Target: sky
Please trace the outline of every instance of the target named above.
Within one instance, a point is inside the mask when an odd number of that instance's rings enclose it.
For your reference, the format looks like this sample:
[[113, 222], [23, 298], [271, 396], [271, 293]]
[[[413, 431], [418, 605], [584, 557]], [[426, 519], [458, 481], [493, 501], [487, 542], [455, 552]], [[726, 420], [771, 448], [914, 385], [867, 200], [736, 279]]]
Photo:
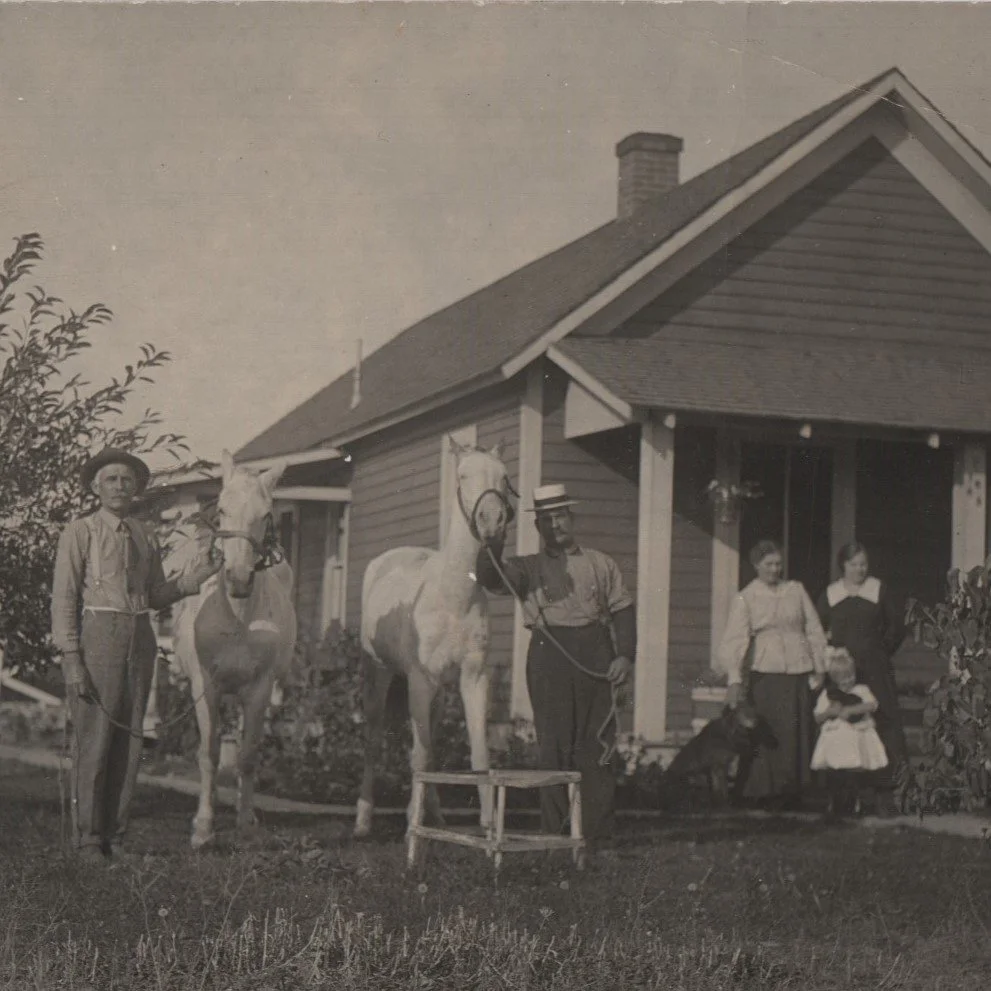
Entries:
[[614, 217], [616, 204], [616, 143], [633, 131], [659, 131], [683, 137], [682, 181], [896, 64], [985, 154], [991, 156], [991, 103], [985, 97], [991, 72], [991, 5], [879, 3], [715, 4], [584, 3], [478, 4], [468, 3], [0, 4], [0, 9], [0, 254], [6, 255], [18, 233], [39, 232], [47, 250], [34, 279], [78, 310], [98, 300], [113, 309], [115, 321], [98, 332], [82, 369], [96, 385], [119, 371], [148, 340], [175, 358], [135, 400], [134, 409], [159, 408], [169, 428], [188, 436], [195, 455], [217, 460], [223, 447], [235, 450], [352, 365], [359, 339], [366, 355], [414, 322]]

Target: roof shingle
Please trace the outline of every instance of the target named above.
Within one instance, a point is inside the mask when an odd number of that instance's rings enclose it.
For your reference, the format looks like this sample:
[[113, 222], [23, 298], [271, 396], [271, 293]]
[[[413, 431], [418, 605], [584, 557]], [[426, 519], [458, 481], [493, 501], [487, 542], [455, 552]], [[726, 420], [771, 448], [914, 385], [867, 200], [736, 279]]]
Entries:
[[664, 339], [568, 338], [556, 347], [619, 398], [636, 407], [853, 424], [867, 423], [896, 428], [991, 433], [991, 412], [986, 395], [991, 377], [991, 353], [909, 346], [901, 342], [774, 342], [737, 344]]
[[500, 366], [733, 189], [739, 186], [882, 78], [884, 73], [704, 172], [624, 220], [614, 220], [418, 322], [368, 356], [362, 365], [362, 402], [351, 410], [352, 379], [350, 371], [325, 387], [241, 448], [237, 460], [271, 457], [331, 443], [445, 391], [496, 375]]

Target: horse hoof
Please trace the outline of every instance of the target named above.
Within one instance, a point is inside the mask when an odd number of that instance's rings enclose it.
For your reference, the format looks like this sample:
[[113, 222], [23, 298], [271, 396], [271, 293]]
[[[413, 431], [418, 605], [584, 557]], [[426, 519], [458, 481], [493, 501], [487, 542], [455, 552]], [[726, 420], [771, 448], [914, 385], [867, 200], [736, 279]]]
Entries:
[[352, 834], [354, 839], [365, 839], [369, 837], [371, 833], [373, 810], [373, 806], [371, 802], [359, 798], [357, 803], [355, 823]]
[[192, 849], [198, 850], [212, 843], [215, 837], [214, 833], [211, 831], [204, 833], [196, 832], [192, 835], [191, 842]]

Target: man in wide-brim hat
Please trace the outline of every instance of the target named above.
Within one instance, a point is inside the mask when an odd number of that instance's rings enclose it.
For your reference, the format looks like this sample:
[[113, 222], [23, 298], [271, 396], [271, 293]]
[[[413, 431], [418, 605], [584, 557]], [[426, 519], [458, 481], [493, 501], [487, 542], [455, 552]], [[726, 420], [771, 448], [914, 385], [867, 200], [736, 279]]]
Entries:
[[124, 450], [110, 446], [88, 460], [81, 470], [81, 483], [98, 497], [101, 506], [93, 513], [72, 522], [60, 535], [54, 573], [52, 603], [52, 637], [61, 654], [72, 733], [72, 818], [75, 843], [83, 859], [105, 863], [124, 835], [143, 742], [142, 727], [158, 648], [149, 614], [197, 592], [202, 582], [219, 568], [219, 560], [205, 559], [191, 576], [166, 582], [159, 547], [151, 532], [129, 515], [135, 500], [147, 487], [151, 473], [143, 460]]
[[[593, 845], [611, 833], [616, 781], [612, 768], [599, 763], [604, 749], [598, 735], [612, 708], [611, 685], [620, 685], [630, 677], [635, 651], [635, 621], [633, 600], [612, 557], [576, 543], [572, 509], [577, 503], [560, 483], [534, 489], [532, 513], [543, 545], [539, 553], [504, 559], [499, 566], [523, 603], [526, 626], [532, 631], [527, 661], [527, 683], [533, 711], [541, 768], [581, 771], [583, 834]], [[541, 789], [542, 828], [555, 833], [564, 831], [569, 810], [564, 787]], [[477, 581], [493, 593], [510, 594], [484, 546], [476, 562]], [[561, 647], [585, 668], [601, 677], [587, 675], [562, 653]], [[608, 730], [607, 741], [614, 739], [615, 724]], [[498, 560], [503, 547], [491, 548]]]

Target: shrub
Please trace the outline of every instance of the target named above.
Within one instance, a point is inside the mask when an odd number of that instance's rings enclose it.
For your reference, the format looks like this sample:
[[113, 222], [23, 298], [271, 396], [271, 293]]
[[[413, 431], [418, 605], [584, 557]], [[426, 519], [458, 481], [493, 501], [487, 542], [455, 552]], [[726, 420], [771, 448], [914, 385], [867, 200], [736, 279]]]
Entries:
[[929, 689], [923, 716], [923, 759], [917, 768], [905, 768], [900, 785], [903, 807], [921, 813], [986, 805], [991, 795], [991, 712], [988, 705], [991, 694], [991, 589], [987, 567], [977, 567], [966, 573], [955, 569], [948, 574], [946, 600], [930, 608], [910, 599], [906, 615], [917, 640], [936, 651], [948, 669]]
[[44, 688], [42, 678], [55, 655], [49, 629], [52, 570], [59, 531], [74, 517], [94, 505], [93, 495], [79, 491], [79, 470], [90, 454], [109, 443], [138, 453], [167, 455], [178, 463], [189, 453], [182, 437], [160, 430], [161, 417], [148, 409], [129, 424], [123, 420], [136, 394], [170, 359], [169, 354], [145, 343], [135, 360], [103, 386], [93, 387], [76, 372], [77, 360], [107, 328], [113, 313], [99, 302], [77, 311], [33, 282], [45, 248], [39, 234], [31, 233], [17, 237], [11, 254], [0, 261], [0, 434], [0, 602], [0, 646], [6, 666], [29, 682]]
[[61, 705], [51, 706], [32, 701], [0, 701], [0, 742], [19, 745], [61, 747], [64, 743], [65, 717], [65, 708]]
[[[260, 789], [286, 798], [323, 803], [351, 804], [356, 800], [362, 777], [365, 751], [361, 652], [356, 632], [335, 631], [319, 643], [300, 644], [279, 705], [271, 711], [260, 748], [258, 782]], [[158, 758], [191, 759], [196, 753], [198, 733], [188, 680], [168, 664], [168, 653], [161, 651], [157, 695], [158, 715], [162, 722], [156, 747]], [[376, 776], [376, 803], [404, 805], [409, 796], [411, 734], [404, 680], [397, 679], [390, 693], [383, 744]], [[620, 807], [657, 808], [661, 805], [661, 766], [648, 759], [642, 746], [623, 742], [614, 760]], [[470, 749], [457, 682], [442, 686], [434, 745], [436, 766], [442, 770], [463, 770], [470, 767]], [[540, 766], [532, 723], [518, 718], [499, 746], [490, 750], [490, 762], [494, 768], [534, 769]], [[478, 795], [464, 788], [442, 788], [445, 804], [474, 803]], [[506, 802], [510, 808], [533, 807], [535, 794], [510, 789]], [[221, 716], [225, 732], [236, 732], [237, 718], [233, 705], [226, 704]]]
[[[349, 631], [331, 632], [321, 643], [302, 644], [284, 688], [283, 702], [273, 713], [261, 748], [259, 782], [261, 787], [276, 788], [280, 795], [314, 801], [352, 803], [357, 797], [363, 771], [365, 719], [363, 714], [361, 652], [357, 635]], [[383, 804], [404, 803], [409, 795], [411, 735], [404, 680], [398, 678], [390, 691], [383, 745], [376, 777], [376, 800]], [[442, 687], [434, 745], [438, 769], [461, 769], [469, 766], [469, 751], [460, 696], [455, 684]]]

